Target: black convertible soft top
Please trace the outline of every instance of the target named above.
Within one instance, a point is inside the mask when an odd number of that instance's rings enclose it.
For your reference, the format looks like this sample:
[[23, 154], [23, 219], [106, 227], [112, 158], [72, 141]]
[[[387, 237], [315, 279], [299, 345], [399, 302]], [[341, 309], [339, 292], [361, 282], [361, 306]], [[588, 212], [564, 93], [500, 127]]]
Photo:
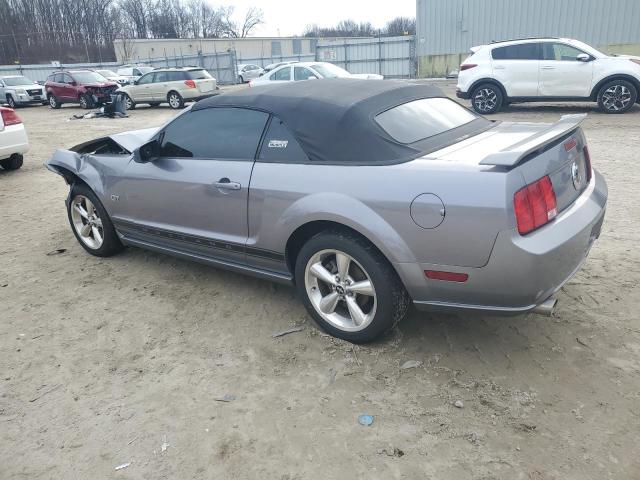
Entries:
[[428, 85], [390, 80], [324, 79], [261, 86], [222, 94], [198, 102], [192, 107], [193, 111], [214, 107], [234, 107], [258, 109], [279, 117], [292, 132], [311, 161], [315, 162], [368, 164], [395, 163], [412, 159], [456, 142], [472, 133], [486, 129], [491, 123], [481, 118], [457, 128], [411, 144], [400, 143], [387, 134], [373, 119], [376, 115], [393, 107], [418, 99], [438, 97], [446, 97], [440, 89]]

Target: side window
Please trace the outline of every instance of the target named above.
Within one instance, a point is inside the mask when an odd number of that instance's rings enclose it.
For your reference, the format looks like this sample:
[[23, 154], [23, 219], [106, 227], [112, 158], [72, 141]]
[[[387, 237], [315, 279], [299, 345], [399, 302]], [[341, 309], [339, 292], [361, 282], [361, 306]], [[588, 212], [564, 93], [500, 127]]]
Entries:
[[140, 78], [138, 81], [138, 83], [139, 85], [152, 83], [153, 81], [153, 76], [156, 74], [152, 73], [148, 73]]
[[544, 57], [543, 55], [544, 60], [565, 61], [578, 61], [577, 56], [586, 52], [584, 52], [572, 46], [561, 43], [545, 43], [543, 45]]
[[159, 71], [161, 72], [156, 72], [153, 82], [154, 83], [158, 83], [165, 82], [169, 81], [169, 76], [171, 72], [167, 72]]
[[160, 156], [168, 157], [253, 160], [268, 117], [266, 113], [253, 110], [238, 108], [208, 108], [202, 110], [192, 111], [184, 114], [168, 125], [163, 133], [160, 148]]
[[302, 149], [294, 136], [281, 120], [276, 117], [272, 117], [268, 130], [265, 136], [258, 159], [265, 162], [286, 163], [308, 161], [308, 157]]
[[63, 77], [63, 83], [67, 84], [71, 84], [73, 81], [72, 77], [70, 75], [66, 74], [64, 74]]
[[304, 67], [294, 67], [294, 80], [296, 81], [303, 80], [307, 80], [310, 78], [318, 78], [310, 70]]
[[279, 81], [289, 81], [291, 76], [290, 72], [291, 68], [289, 67], [285, 67], [278, 70], [275, 72], [270, 76], [270, 80]]
[[[142, 72], [139, 72], [141, 71], [137, 69], [133, 69], [133, 71], [132, 75], [135, 76], [142, 76]], [[131, 73], [127, 73], [130, 75], [131, 75]]]
[[53, 81], [56, 83], [63, 83], [63, 81], [64, 75], [61, 73], [57, 73], [59, 74], [55, 74], [54, 79]]
[[167, 78], [166, 82], [167, 81], [180, 81], [185, 80], [188, 78], [186, 72], [178, 71], [175, 72], [166, 72]]
[[525, 43], [523, 44], [494, 48], [492, 51], [492, 58], [495, 60], [540, 60], [540, 43]]

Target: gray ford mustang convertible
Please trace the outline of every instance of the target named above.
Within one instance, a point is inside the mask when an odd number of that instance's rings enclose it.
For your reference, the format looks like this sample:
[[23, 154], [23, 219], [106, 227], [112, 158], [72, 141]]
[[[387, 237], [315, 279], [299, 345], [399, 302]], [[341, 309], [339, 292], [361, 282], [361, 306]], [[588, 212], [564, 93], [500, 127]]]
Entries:
[[309, 313], [322, 328], [338, 337], [356, 342], [370, 341], [403, 318], [411, 301], [417, 308], [467, 310], [512, 313], [530, 312], [550, 313], [555, 305], [554, 293], [578, 270], [600, 232], [607, 198], [606, 182], [592, 166], [578, 115], [565, 116], [555, 124], [490, 122], [448, 99], [435, 87], [393, 81], [373, 82], [345, 78], [260, 87], [221, 95], [199, 102], [160, 128], [112, 135], [56, 152], [45, 166], [64, 177], [71, 187], [66, 206], [71, 227], [80, 244], [92, 255], [109, 256], [131, 245], [295, 285]]

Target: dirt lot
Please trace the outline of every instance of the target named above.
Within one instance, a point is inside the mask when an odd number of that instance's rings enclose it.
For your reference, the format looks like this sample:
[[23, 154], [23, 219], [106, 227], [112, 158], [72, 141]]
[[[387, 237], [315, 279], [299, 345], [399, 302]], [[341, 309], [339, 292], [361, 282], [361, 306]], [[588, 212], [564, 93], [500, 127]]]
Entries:
[[[566, 113], [589, 112], [585, 127], [594, 164], [608, 180], [610, 197], [603, 233], [584, 268], [559, 293], [559, 307], [554, 318], [530, 315], [513, 318], [430, 315], [415, 312], [379, 343], [356, 347], [323, 335], [311, 325], [292, 289], [132, 248], [104, 261], [90, 256], [77, 244], [68, 225], [63, 201], [68, 191], [62, 179], [45, 170], [42, 163], [53, 151], [104, 134], [158, 125], [173, 114], [168, 108], [138, 108], [128, 119], [66, 121], [78, 107], [20, 109], [33, 146], [21, 171], [0, 173], [0, 479], [377, 479], [640, 479], [640, 253], [640, 171], [639, 167], [640, 107], [622, 117], [599, 114], [593, 106], [514, 106], [496, 117], [504, 120], [551, 121]], [[275, 340], [271, 334], [296, 325], [305, 330]], [[363, 427], [356, 419], [365, 412], [374, 416], [373, 426]], [[423, 362], [418, 368], [400, 369], [410, 359]], [[236, 396], [231, 402], [215, 401], [226, 394]]]

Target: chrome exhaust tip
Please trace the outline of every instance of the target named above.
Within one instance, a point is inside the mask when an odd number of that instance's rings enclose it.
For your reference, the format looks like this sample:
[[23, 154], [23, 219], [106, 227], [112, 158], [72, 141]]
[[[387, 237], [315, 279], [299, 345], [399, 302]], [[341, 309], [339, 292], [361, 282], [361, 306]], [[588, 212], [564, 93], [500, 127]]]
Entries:
[[552, 316], [554, 310], [558, 300], [552, 297], [550, 297], [543, 302], [532, 309], [532, 312], [535, 313], [547, 316]]

